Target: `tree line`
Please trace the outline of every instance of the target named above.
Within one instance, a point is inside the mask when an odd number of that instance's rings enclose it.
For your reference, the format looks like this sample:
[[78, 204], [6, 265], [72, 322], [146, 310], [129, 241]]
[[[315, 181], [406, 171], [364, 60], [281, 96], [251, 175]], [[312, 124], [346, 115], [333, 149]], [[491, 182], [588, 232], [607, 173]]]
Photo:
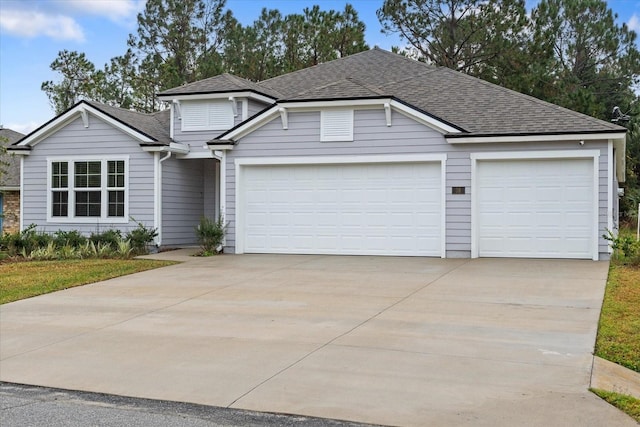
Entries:
[[[609, 121], [614, 105], [635, 118], [640, 114], [637, 92], [640, 72], [640, 55], [636, 43], [636, 33], [617, 21], [617, 17], [603, 0], [542, 0], [528, 12], [524, 0], [381, 0], [377, 14], [383, 34], [398, 33], [404, 45], [392, 50], [420, 61], [450, 68], [582, 113]], [[343, 10], [323, 10], [317, 5], [305, 8], [301, 14], [282, 15], [278, 10], [265, 8], [251, 25], [242, 25], [226, 7], [226, 0], [149, 0], [137, 18], [137, 30], [129, 36], [125, 52], [98, 69], [82, 52], [62, 50], [50, 66], [61, 78], [41, 84], [56, 114], [64, 111], [80, 99], [90, 99], [128, 109], [151, 113], [165, 107], [156, 97], [157, 92], [227, 72], [256, 82], [369, 49], [364, 36], [365, 25], [352, 5], [346, 4]], [[628, 141], [628, 194], [623, 209], [640, 203], [640, 152], [640, 126], [632, 119]]]

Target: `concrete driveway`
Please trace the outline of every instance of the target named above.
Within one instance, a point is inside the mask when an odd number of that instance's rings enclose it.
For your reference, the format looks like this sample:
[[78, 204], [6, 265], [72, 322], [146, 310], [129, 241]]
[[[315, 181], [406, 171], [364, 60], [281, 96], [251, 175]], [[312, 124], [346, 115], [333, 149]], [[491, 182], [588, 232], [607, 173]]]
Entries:
[[205, 258], [182, 257], [180, 251], [161, 255], [187, 260], [182, 264], [4, 305], [0, 309], [0, 381], [274, 412], [281, 412], [393, 425], [559, 425], [568, 426], [637, 425], [634, 421], [588, 392], [595, 335], [608, 266], [606, 262], [502, 259], [450, 260], [418, 258], [246, 255]]

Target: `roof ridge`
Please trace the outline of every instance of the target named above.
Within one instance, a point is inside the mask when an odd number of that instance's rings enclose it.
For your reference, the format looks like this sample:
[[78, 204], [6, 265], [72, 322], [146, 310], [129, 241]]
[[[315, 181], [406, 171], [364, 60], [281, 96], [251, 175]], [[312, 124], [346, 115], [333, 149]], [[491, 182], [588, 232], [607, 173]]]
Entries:
[[411, 62], [413, 64], [418, 64], [433, 71], [437, 69], [438, 66], [407, 57], [407, 56], [392, 52], [381, 48], [377, 46], [373, 46], [375, 47], [371, 50], [377, 50], [385, 54]]
[[578, 112], [547, 101], [542, 100], [533, 96], [522, 93], [476, 77], [445, 67], [438, 67], [438, 71], [450, 72], [478, 82], [488, 87], [500, 90], [511, 95], [514, 95], [540, 105], [553, 109], [559, 110], [577, 117], [601, 124], [605, 123], [612, 129], [618, 128], [626, 131], [626, 128], [613, 124], [601, 119], [591, 116], [587, 114]]

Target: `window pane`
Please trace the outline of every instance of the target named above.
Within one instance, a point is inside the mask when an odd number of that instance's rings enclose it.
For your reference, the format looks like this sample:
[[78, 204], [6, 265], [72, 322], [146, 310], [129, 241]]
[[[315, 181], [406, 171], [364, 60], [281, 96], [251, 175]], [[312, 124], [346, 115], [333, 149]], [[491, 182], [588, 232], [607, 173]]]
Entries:
[[113, 217], [124, 217], [124, 191], [109, 191], [108, 195], [109, 199], [108, 204], [108, 216]]
[[68, 183], [67, 174], [67, 162], [52, 162], [52, 188], [66, 188]]
[[93, 217], [97, 217], [101, 216], [101, 191], [76, 191], [75, 216]]
[[101, 162], [75, 162], [75, 186], [81, 188], [97, 188], [101, 186]]
[[124, 171], [124, 161], [108, 161], [108, 179], [107, 186], [110, 188], [123, 188], [125, 180]]
[[54, 191], [52, 194], [52, 216], [57, 217], [66, 217], [68, 214], [68, 191]]

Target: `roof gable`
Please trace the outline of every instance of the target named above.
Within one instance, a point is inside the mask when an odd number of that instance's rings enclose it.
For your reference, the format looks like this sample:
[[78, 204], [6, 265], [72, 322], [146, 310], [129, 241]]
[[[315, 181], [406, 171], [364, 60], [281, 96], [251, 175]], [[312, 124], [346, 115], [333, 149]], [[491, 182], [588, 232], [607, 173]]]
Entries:
[[169, 145], [171, 141], [168, 132], [169, 122], [169, 114], [168, 110], [150, 114], [146, 114], [123, 109], [92, 101], [83, 100], [38, 128], [11, 146], [12, 150], [16, 151], [27, 150], [34, 146], [42, 140], [64, 127], [81, 116], [85, 122], [85, 127], [89, 127], [88, 118], [89, 114], [93, 115], [115, 127], [137, 140], [142, 144], [158, 144]]

